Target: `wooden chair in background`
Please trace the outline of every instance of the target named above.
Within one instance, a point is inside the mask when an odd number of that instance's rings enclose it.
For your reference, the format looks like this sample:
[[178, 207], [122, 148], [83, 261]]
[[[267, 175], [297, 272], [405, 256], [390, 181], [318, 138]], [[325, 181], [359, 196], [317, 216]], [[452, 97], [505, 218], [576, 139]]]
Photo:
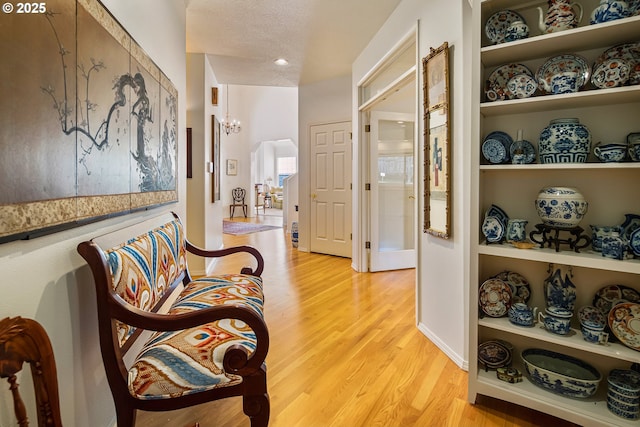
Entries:
[[232, 190], [232, 203], [230, 206], [230, 218], [232, 219], [234, 215], [236, 207], [241, 207], [245, 218], [247, 217], [247, 211], [248, 207], [245, 201], [246, 194], [246, 190], [239, 187]]
[[20, 427], [24, 427], [29, 425], [25, 406], [19, 392], [16, 374], [21, 371], [24, 363], [30, 363], [37, 407], [38, 426], [62, 427], [60, 410], [56, 366], [51, 344], [44, 328], [34, 320], [20, 317], [0, 319], [0, 378], [7, 378], [14, 402], [14, 410]]

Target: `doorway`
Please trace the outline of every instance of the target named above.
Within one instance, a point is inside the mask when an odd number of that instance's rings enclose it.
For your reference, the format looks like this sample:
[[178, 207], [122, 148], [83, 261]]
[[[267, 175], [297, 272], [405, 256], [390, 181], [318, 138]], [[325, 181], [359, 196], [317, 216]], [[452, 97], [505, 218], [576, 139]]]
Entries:
[[416, 33], [412, 32], [383, 58], [378, 66], [359, 84], [360, 102], [360, 119], [365, 127], [360, 139], [361, 175], [365, 180], [365, 188], [362, 197], [362, 209], [359, 216], [362, 224], [359, 246], [364, 248], [366, 271], [384, 271], [416, 267], [416, 258], [418, 205], [416, 196], [418, 163], [417, 159], [418, 123], [417, 50]]

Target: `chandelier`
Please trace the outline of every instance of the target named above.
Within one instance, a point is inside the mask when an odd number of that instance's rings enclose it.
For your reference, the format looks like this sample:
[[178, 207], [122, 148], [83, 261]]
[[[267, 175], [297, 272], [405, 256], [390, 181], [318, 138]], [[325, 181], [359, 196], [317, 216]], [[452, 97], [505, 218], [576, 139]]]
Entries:
[[221, 126], [225, 133], [228, 135], [232, 133], [237, 133], [241, 131], [240, 121], [236, 120], [231, 120], [229, 114], [229, 92], [227, 84], [226, 97], [227, 110], [226, 113], [226, 118], [222, 120]]

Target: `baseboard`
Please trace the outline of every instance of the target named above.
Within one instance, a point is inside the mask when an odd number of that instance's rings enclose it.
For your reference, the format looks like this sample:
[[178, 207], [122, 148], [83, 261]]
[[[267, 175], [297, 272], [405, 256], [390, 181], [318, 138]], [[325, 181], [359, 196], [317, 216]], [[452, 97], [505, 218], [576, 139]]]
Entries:
[[469, 369], [468, 360], [466, 360], [454, 351], [444, 342], [436, 335], [431, 332], [423, 323], [418, 323], [418, 329], [430, 340], [457, 365], [457, 366], [466, 371]]

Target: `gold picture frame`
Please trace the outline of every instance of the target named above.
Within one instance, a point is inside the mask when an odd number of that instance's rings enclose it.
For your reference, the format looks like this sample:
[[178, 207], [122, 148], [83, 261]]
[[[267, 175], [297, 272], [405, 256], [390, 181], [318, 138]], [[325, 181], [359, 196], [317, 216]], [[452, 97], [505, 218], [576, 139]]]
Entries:
[[212, 105], [217, 106], [218, 104], [218, 88], [216, 87], [212, 87], [212, 92], [211, 99]]
[[449, 82], [449, 47], [447, 41], [437, 48], [431, 48], [429, 55], [423, 58], [425, 139], [424, 140], [424, 224], [423, 231], [440, 238], [447, 239], [451, 237], [451, 158], [450, 123]]

